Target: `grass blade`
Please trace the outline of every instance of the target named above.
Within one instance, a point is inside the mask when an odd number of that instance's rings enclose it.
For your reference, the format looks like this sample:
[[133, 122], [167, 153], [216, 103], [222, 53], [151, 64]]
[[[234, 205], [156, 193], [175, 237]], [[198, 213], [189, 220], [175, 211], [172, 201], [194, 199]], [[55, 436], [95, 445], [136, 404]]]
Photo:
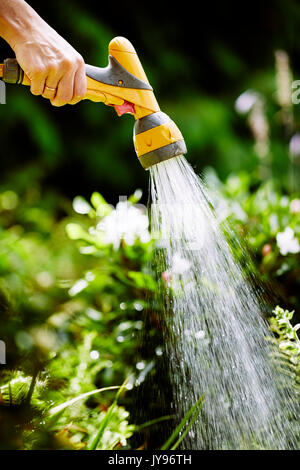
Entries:
[[196, 420], [198, 418], [200, 410], [201, 410], [201, 406], [199, 406], [190, 422], [183, 433], [182, 434], [178, 439], [175, 444], [171, 447], [171, 450], [175, 450], [179, 445], [180, 443], [185, 437]]
[[177, 447], [183, 438], [187, 433], [192, 425], [195, 421], [200, 411], [204, 397], [203, 394], [199, 399], [191, 408], [187, 413], [171, 435], [169, 439], [164, 443], [160, 450], [168, 450], [169, 448], [175, 440], [178, 435], [189, 420], [193, 415], [195, 412], [195, 416], [184, 432], [184, 436], [179, 437], [179, 438], [174, 445], [175, 446]]
[[76, 397], [65, 402], [50, 409], [48, 413], [52, 417], [64, 410], [66, 408], [72, 405], [78, 401], [82, 399], [84, 399], [92, 395], [103, 392], [109, 390], [117, 389], [120, 387], [118, 386], [113, 386], [109, 387], [98, 389], [93, 390], [82, 394]]
[[114, 410], [117, 404], [118, 399], [128, 380], [127, 378], [121, 386], [120, 386], [118, 391], [112, 404], [107, 411], [107, 412], [100, 424], [99, 428], [97, 432], [92, 439], [92, 440], [91, 444], [87, 447], [87, 450], [96, 450], [96, 449], [101, 438], [109, 421]]
[[117, 389], [120, 387], [118, 386], [111, 386], [109, 387], [102, 388], [100, 389], [96, 389], [82, 394], [74, 398], [63, 403], [52, 408], [48, 411], [48, 415], [46, 419], [46, 423], [47, 427], [52, 427], [55, 423], [57, 418], [63, 413], [65, 409], [77, 402], [95, 394], [103, 392], [109, 390]]
[[136, 431], [140, 431], [140, 430], [153, 425], [160, 422], [170, 420], [174, 418], [174, 415], [166, 415], [146, 422], [140, 425], [136, 425], [135, 428]]

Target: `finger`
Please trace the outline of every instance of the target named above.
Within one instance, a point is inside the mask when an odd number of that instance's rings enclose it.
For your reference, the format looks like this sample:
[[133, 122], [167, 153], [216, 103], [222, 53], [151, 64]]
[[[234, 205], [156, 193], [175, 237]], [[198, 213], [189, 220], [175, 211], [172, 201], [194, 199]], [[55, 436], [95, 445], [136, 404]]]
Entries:
[[45, 76], [37, 76], [31, 79], [31, 81], [30, 90], [32, 94], [37, 95], [42, 95], [45, 85]]
[[73, 96], [71, 100], [67, 103], [72, 105], [76, 104], [84, 98], [86, 94], [87, 86], [87, 84], [84, 61], [78, 68], [74, 76], [73, 87]]
[[52, 100], [50, 99], [54, 99], [57, 90], [56, 87], [54, 88], [47, 86], [47, 84], [45, 84], [45, 87], [42, 95], [43, 97]]
[[56, 94], [52, 100], [51, 98], [51, 104], [54, 106], [62, 106], [66, 104], [71, 101], [73, 97], [74, 79], [74, 73], [66, 73], [61, 79], [58, 84]]
[[50, 75], [50, 76], [47, 77], [45, 81], [45, 86], [42, 95], [43, 97], [52, 100], [50, 99], [54, 99], [56, 94], [59, 81], [59, 78]]
[[68, 104], [72, 105], [76, 104], [82, 100], [82, 98], [73, 98]]
[[77, 102], [84, 98], [86, 94], [87, 88], [87, 82], [84, 63], [82, 63], [75, 73], [74, 82], [73, 96], [72, 103], [74, 100]]
[[[85, 71], [84, 69], [84, 74], [83, 76], [80, 72], [75, 75], [74, 82], [74, 87], [73, 98], [68, 104], [72, 105], [76, 104], [86, 97], [86, 93], [87, 89], [86, 78]], [[82, 76], [78, 77], [75, 76], [79, 74]]]

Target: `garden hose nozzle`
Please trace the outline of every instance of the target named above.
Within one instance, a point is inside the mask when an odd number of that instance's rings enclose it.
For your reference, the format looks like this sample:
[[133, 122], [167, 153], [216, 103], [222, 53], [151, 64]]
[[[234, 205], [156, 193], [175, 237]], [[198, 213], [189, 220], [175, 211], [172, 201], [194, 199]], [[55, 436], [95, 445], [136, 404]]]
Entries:
[[[119, 116], [128, 113], [134, 115], [136, 120], [134, 128], [134, 144], [137, 156], [143, 167], [147, 169], [151, 166], [160, 162], [186, 153], [187, 149], [182, 135], [175, 123], [164, 113], [160, 109], [136, 52], [132, 45], [126, 38], [116, 37], [109, 43], [109, 62], [107, 67], [101, 68], [86, 64], [87, 86], [87, 92], [84, 98], [114, 107]], [[30, 81], [15, 59], [7, 59], [0, 66], [0, 76], [6, 83], [15, 83], [30, 85]]]

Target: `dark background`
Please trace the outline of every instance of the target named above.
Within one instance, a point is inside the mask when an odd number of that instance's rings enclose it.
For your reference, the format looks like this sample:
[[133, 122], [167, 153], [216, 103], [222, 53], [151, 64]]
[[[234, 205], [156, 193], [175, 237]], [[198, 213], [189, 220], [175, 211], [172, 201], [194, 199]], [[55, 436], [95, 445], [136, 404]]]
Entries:
[[[86, 243], [74, 235], [74, 227], [85, 232], [96, 227], [100, 217], [77, 214], [71, 199], [80, 194], [89, 200], [94, 191], [101, 192], [110, 204], [116, 204], [120, 195], [129, 195], [139, 187], [144, 190], [142, 202], [147, 202], [149, 176], [137, 161], [132, 140], [134, 120], [132, 116], [117, 117], [113, 108], [84, 100], [75, 106], [52, 107], [49, 101], [31, 94], [28, 87], [7, 84], [6, 105], [0, 105], [1, 118], [0, 137], [1, 158], [0, 183], [0, 335], [7, 345], [9, 371], [0, 370], [0, 381], [9, 381], [23, 371], [33, 384], [37, 371], [48, 374], [42, 391], [28, 412], [28, 401], [17, 381], [11, 398], [10, 387], [6, 402], [0, 399], [0, 448], [65, 448], [66, 443], [54, 440], [63, 433], [47, 434], [37, 412], [52, 403], [59, 404], [74, 396], [73, 379], [78, 377], [77, 364], [82, 364], [82, 348], [87, 336], [94, 332], [95, 338], [89, 347], [100, 351], [100, 360], [107, 358], [113, 363], [99, 371], [91, 364], [80, 377], [80, 390], [76, 389], [76, 395], [100, 387], [120, 384], [135, 366], [139, 339], [128, 330], [128, 340], [118, 343], [119, 325], [126, 320], [132, 323], [141, 318], [145, 324], [140, 333], [146, 335], [140, 356], [149, 364], [155, 356], [157, 364], [137, 391], [141, 405], [137, 406], [136, 394], [125, 398], [126, 409], [131, 410], [131, 421], [140, 423], [168, 414], [172, 399], [164, 362], [170, 360], [163, 355], [159, 365], [154, 349], [161, 341], [160, 331], [164, 328], [165, 308], [161, 309], [162, 321], [147, 305], [156, 288], [148, 275], [151, 253], [149, 245], [137, 241], [134, 247], [122, 243], [117, 251], [109, 244], [100, 245], [97, 236], [87, 243], [95, 244], [95, 252], [79, 251]], [[41, 2], [28, 1], [43, 18], [80, 52], [87, 63], [103, 67], [107, 65], [108, 45], [113, 36], [126, 36], [137, 51], [161, 107], [178, 125], [186, 140], [189, 160], [198, 174], [211, 166], [224, 183], [222, 195], [228, 199], [232, 210], [230, 244], [250, 281], [257, 276], [257, 292], [269, 292], [270, 311], [278, 304], [296, 312], [294, 320], [299, 323], [299, 291], [300, 287], [299, 253], [280, 254], [275, 235], [290, 225], [299, 239], [299, 208], [292, 214], [290, 202], [300, 196], [288, 182], [292, 167], [289, 151], [289, 141], [300, 129], [299, 106], [280, 106], [277, 96], [275, 53], [279, 48], [287, 52], [294, 80], [300, 79], [298, 57], [299, 47], [300, 3], [294, 0], [237, 2], [103, 2], [73, 0]], [[239, 115], [235, 108], [236, 98], [249, 89], [259, 92], [264, 107], [258, 117], [260, 132], [262, 116], [269, 125], [267, 164], [258, 153], [248, 115]], [[111, 396], [99, 395], [96, 402], [87, 402], [74, 423], [92, 430], [82, 439], [85, 443], [99, 428], [98, 413], [91, 419], [91, 409], [107, 410], [115, 392]], [[162, 422], [150, 429], [151, 437], [137, 435], [136, 447], [153, 438], [156, 448], [175, 430], [174, 422], [166, 429]], [[90, 272], [95, 273], [95, 279], [73, 299], [68, 289]], [[8, 45], [0, 40], [0, 60], [14, 55]], [[43, 334], [50, 327], [58, 353], [53, 357], [53, 346]], [[239, 239], [247, 242], [251, 257], [240, 250]], [[86, 314], [89, 309], [101, 313], [99, 322]], [[144, 313], [134, 308], [135, 300], [145, 302]], [[59, 324], [51, 323], [56, 314], [64, 316]], [[294, 165], [300, 177], [300, 158]], [[63, 417], [57, 429], [66, 430]], [[28, 424], [35, 417], [35, 432]], [[246, 212], [240, 219], [240, 207]], [[73, 226], [73, 235], [65, 228]]]
[[[133, 44], [139, 55], [162, 110], [168, 113], [178, 125], [186, 140], [189, 159], [198, 172], [208, 165], [214, 166], [221, 178], [238, 169], [252, 170], [256, 157], [252, 150], [252, 141], [249, 131], [234, 110], [234, 101], [246, 89], [255, 88], [267, 95], [274, 93], [274, 50], [283, 49], [289, 54], [295, 77], [297, 73], [297, 56], [299, 48], [297, 28], [300, 18], [300, 3], [293, 0], [282, 1], [218, 2], [185, 2], [181, 3], [161, 2], [102, 2], [71, 0], [63, 2], [29, 2], [44, 19], [78, 50], [89, 64], [107, 66], [108, 43], [116, 35], [126, 36]], [[133, 118], [126, 115], [119, 119], [114, 110], [103, 105], [85, 101], [75, 106], [53, 107], [44, 98], [31, 95], [28, 88], [7, 84], [7, 104], [1, 107], [1, 147], [2, 151], [0, 185], [9, 187], [27, 185], [38, 180], [46, 187], [52, 187], [69, 197], [81, 194], [87, 197], [96, 189], [114, 204], [120, 195], [132, 193], [137, 187], [144, 188], [144, 199], [147, 193], [148, 176], [136, 159], [132, 142]], [[5, 42], [0, 40], [1, 48], [0, 57], [5, 58], [14, 55]]]

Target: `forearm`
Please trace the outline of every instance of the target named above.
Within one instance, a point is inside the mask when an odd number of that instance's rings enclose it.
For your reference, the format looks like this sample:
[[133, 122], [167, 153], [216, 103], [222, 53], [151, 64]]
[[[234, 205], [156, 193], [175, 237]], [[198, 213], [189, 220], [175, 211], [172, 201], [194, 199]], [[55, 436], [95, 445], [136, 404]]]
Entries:
[[49, 99], [53, 105], [60, 106], [67, 103], [74, 104], [81, 100], [86, 94], [86, 78], [84, 61], [80, 54], [37, 14], [33, 8], [23, 0], [0, 0], [0, 34], [9, 44], [14, 51], [17, 61], [31, 82], [31, 92], [35, 95], [40, 95]]
[[4, 38], [13, 49], [18, 42], [25, 41], [34, 31], [35, 25], [39, 24], [40, 25], [43, 20], [28, 3], [23, 0], [0, 0], [0, 36]]

